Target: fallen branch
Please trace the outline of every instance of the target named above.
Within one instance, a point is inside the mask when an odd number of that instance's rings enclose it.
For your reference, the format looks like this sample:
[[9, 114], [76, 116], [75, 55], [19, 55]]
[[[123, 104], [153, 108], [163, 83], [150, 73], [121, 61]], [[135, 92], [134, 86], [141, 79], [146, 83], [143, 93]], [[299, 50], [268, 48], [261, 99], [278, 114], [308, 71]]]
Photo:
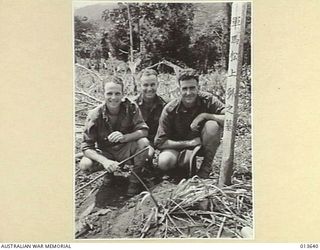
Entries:
[[87, 110], [87, 107], [83, 108], [82, 108], [75, 111], [75, 113], [76, 113]]
[[83, 103], [94, 106], [97, 106], [97, 104], [96, 104], [82, 100], [77, 100], [81, 103]]
[[80, 68], [84, 69], [92, 74], [93, 74], [97, 77], [102, 81], [103, 80], [101, 76], [95, 72], [89, 69], [84, 66], [77, 63], [74, 65]]
[[88, 94], [83, 91], [75, 91], [75, 94], [78, 94], [83, 95], [87, 97], [92, 99], [93, 100], [97, 101], [97, 102], [101, 103], [104, 102]]
[[152, 68], [161, 64], [163, 62], [159, 62], [155, 64], [147, 67], [145, 68], [148, 69]]

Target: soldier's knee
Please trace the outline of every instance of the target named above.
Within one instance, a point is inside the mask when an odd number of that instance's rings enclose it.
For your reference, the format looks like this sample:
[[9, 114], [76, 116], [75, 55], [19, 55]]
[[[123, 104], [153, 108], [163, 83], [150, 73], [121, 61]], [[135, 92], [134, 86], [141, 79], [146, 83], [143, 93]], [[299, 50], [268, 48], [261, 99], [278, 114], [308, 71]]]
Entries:
[[79, 167], [81, 170], [82, 171], [86, 174], [88, 174], [90, 171], [93, 165], [93, 161], [90, 159], [86, 157], [84, 157], [80, 160], [79, 165]]
[[142, 149], [150, 145], [150, 144], [149, 140], [145, 137], [141, 138], [137, 140], [137, 145], [139, 149]]
[[202, 133], [202, 137], [208, 139], [216, 141], [220, 141], [221, 133], [222, 128], [219, 125], [216, 121], [210, 120], [208, 122], [207, 120], [203, 128]]
[[169, 152], [164, 151], [159, 154], [158, 163], [159, 168], [164, 171], [174, 168], [177, 162], [177, 156]]

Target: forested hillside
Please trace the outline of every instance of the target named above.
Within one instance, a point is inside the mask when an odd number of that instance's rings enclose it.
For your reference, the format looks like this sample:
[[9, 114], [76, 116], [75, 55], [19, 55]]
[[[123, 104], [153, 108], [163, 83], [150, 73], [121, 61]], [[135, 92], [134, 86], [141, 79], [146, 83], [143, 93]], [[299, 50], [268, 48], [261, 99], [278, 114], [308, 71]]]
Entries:
[[[131, 4], [94, 5], [81, 8], [75, 10], [75, 48], [77, 59], [86, 58], [97, 60], [113, 58], [124, 61], [134, 61], [141, 58], [140, 68], [152, 65], [164, 59], [183, 67], [192, 67], [203, 73], [220, 68], [227, 69], [230, 25], [231, 4], [227, 3], [186, 3], [182, 4], [168, 3], [129, 3]], [[244, 48], [244, 64], [250, 65], [250, 53], [251, 45], [250, 41], [251, 21], [251, 10], [249, 5], [247, 16], [246, 34]]]

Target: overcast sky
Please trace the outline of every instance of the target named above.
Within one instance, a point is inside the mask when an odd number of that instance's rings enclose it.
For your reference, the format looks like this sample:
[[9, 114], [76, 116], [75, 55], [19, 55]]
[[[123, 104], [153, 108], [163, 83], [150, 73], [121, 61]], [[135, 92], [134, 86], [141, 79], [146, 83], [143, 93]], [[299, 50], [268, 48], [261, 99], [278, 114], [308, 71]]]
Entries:
[[[108, 2], [106, 1], [73, 1], [73, 5], [75, 9], [77, 9], [90, 5], [100, 4], [101, 5], [108, 5]], [[116, 1], [112, 1], [114, 2], [110, 2], [110, 5], [115, 5], [113, 4], [118, 2]]]

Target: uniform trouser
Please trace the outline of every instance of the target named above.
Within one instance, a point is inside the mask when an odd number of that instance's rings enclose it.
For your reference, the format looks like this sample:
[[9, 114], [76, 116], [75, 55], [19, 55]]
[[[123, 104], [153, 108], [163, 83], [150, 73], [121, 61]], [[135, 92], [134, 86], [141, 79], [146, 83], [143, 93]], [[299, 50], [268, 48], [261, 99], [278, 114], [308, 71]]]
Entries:
[[[108, 159], [120, 162], [144, 148], [148, 145], [148, 141], [145, 137], [138, 140], [111, 147], [106, 150], [102, 151], [100, 153]], [[99, 163], [88, 158], [84, 156], [81, 160], [79, 166], [86, 174], [90, 174], [99, 171], [104, 170], [104, 167]], [[142, 169], [145, 165], [148, 157], [148, 150], [134, 157], [133, 160], [130, 160], [124, 163], [127, 164], [133, 165], [132, 171], [139, 175]], [[139, 182], [132, 173], [129, 177], [129, 182]], [[110, 177], [112, 175], [106, 175]]]
[[204, 126], [201, 132], [202, 150], [201, 154], [205, 157], [198, 173], [199, 176], [207, 178], [212, 170], [212, 163], [217, 150], [220, 144], [221, 137], [222, 133], [222, 128], [217, 122], [213, 121], [207, 121]]
[[[201, 131], [201, 142], [202, 146], [201, 155], [204, 156], [204, 161], [201, 167], [199, 172], [203, 172], [210, 173], [211, 171], [211, 167], [212, 161], [219, 146], [222, 132], [222, 128], [217, 122], [210, 120], [211, 121], [206, 121]], [[177, 162], [180, 155], [184, 149], [180, 150], [170, 149], [165, 149], [160, 152], [159, 158], [159, 168], [165, 171], [173, 168], [177, 167]], [[188, 161], [191, 159], [186, 159], [183, 161]]]

